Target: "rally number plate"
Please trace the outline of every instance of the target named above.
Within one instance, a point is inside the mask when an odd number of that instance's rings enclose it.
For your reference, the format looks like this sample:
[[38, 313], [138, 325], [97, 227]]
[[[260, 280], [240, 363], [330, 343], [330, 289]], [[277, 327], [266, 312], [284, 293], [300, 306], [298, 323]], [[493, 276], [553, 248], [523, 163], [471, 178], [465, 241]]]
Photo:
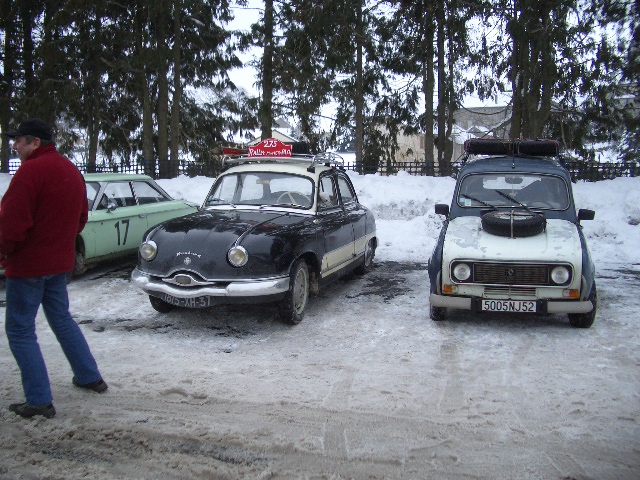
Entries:
[[482, 299], [481, 311], [504, 312], [536, 313], [537, 309], [537, 302], [535, 301], [500, 300], [490, 300]]
[[214, 304], [209, 296], [204, 296], [192, 298], [179, 298], [168, 294], [164, 294], [162, 299], [166, 302], [170, 304], [175, 305], [179, 307], [192, 308], [203, 308], [211, 306]]

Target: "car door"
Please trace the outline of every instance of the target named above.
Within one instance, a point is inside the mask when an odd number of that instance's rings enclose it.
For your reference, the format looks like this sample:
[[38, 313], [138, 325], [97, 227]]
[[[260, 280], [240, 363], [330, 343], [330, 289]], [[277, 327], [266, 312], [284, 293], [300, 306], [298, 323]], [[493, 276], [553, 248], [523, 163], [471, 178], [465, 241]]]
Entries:
[[150, 228], [164, 221], [194, 212], [195, 208], [189, 206], [183, 202], [171, 199], [160, 187], [153, 182], [149, 181], [133, 181], [132, 183], [135, 196], [138, 204], [146, 214], [147, 228]]
[[147, 228], [146, 210], [136, 204], [130, 181], [114, 181], [106, 184], [101, 190], [91, 213], [91, 220], [85, 228], [89, 230], [82, 236], [94, 239], [93, 245], [85, 244], [85, 255], [87, 260], [92, 258], [122, 254], [135, 253]]
[[353, 249], [351, 253], [355, 257], [364, 252], [367, 240], [366, 221], [366, 209], [359, 204], [352, 183], [344, 173], [338, 173], [337, 178], [338, 189], [344, 207], [345, 221], [353, 228]]
[[339, 198], [337, 179], [335, 174], [320, 176], [318, 192], [318, 218], [321, 225], [325, 252], [322, 261], [322, 269], [321, 274], [323, 278], [336, 272], [347, 265], [353, 258], [354, 249], [353, 244], [354, 238], [353, 229], [342, 205]]

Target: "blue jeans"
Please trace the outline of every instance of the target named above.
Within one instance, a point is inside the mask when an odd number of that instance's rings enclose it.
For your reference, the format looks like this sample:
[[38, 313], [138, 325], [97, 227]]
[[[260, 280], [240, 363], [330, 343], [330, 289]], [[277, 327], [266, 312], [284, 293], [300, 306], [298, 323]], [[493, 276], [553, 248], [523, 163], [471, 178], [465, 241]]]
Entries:
[[97, 365], [81, 330], [70, 314], [65, 273], [39, 277], [6, 279], [6, 321], [5, 328], [10, 348], [20, 369], [26, 402], [31, 405], [45, 404], [52, 402], [52, 395], [46, 366], [36, 336], [35, 319], [41, 303], [47, 320], [71, 366], [74, 375], [79, 384], [86, 384], [101, 379]]

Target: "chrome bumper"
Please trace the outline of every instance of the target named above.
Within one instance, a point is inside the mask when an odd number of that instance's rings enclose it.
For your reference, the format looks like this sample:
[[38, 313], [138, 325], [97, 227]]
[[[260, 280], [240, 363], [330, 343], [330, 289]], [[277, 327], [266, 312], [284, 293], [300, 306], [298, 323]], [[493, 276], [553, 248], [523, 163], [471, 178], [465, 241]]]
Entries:
[[[547, 313], [557, 314], [570, 313], [587, 313], [593, 310], [593, 304], [589, 301], [546, 301], [546, 307]], [[448, 296], [435, 294], [430, 294], [430, 304], [435, 307], [455, 308], [468, 310], [472, 310], [472, 302], [471, 298], [465, 297]]]
[[131, 280], [133, 284], [149, 294], [167, 294], [177, 298], [194, 298], [206, 296], [219, 297], [256, 297], [274, 295], [287, 292], [289, 288], [289, 277], [281, 277], [230, 283], [224, 287], [206, 286], [183, 288], [173, 286], [147, 274], [135, 268], [131, 275]]

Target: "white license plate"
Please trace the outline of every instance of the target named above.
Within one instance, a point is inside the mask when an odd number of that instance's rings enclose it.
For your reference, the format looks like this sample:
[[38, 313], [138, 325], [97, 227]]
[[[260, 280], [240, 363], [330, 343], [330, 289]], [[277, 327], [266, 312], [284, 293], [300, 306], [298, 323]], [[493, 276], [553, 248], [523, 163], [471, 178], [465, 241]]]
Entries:
[[481, 311], [506, 312], [536, 313], [537, 302], [535, 301], [500, 300], [490, 300], [482, 299]]
[[202, 308], [211, 306], [214, 304], [211, 301], [210, 297], [205, 296], [192, 298], [179, 298], [168, 294], [164, 294], [162, 299], [166, 302], [179, 307], [192, 308]]

